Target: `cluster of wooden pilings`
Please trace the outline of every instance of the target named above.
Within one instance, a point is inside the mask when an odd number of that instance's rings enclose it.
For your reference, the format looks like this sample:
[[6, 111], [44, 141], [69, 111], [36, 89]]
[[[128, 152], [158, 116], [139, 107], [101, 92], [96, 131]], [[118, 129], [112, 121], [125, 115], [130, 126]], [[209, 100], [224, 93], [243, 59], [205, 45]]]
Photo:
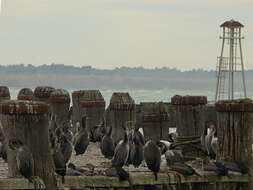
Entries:
[[[143, 128], [145, 140], [153, 139], [154, 140], [168, 140], [169, 128], [177, 128], [179, 137], [185, 137], [198, 138], [203, 134], [210, 122], [216, 126], [219, 142], [217, 159], [225, 161], [242, 161], [251, 167], [252, 155], [252, 136], [253, 114], [253, 105], [252, 100], [248, 99], [229, 101], [221, 101], [211, 105], [207, 103], [207, 98], [204, 96], [173, 96], [170, 103], [156, 102], [142, 102], [137, 105], [129, 93], [113, 93], [107, 109], [105, 101], [101, 93], [97, 90], [82, 90], [72, 92], [72, 109], [70, 109], [71, 96], [65, 89], [55, 89], [51, 87], [38, 87], [33, 91], [27, 88], [20, 90], [16, 100], [10, 100], [10, 93], [8, 87], [0, 86], [0, 117], [6, 141], [18, 137], [29, 146], [33, 153], [35, 165], [34, 174], [42, 178], [48, 189], [52, 190], [57, 189], [56, 181], [53, 170], [53, 165], [48, 142], [48, 133], [49, 121], [52, 115], [56, 116], [56, 122], [60, 127], [64, 123], [68, 123], [70, 110], [72, 110], [72, 115], [73, 127], [77, 122], [81, 122], [82, 116], [87, 116], [87, 127], [90, 133], [93, 133], [94, 127], [104, 122], [106, 126], [111, 126], [113, 130], [111, 135], [116, 143], [123, 137], [123, 129], [129, 125], [138, 125]], [[167, 180], [156, 182], [147, 180], [147, 175], [143, 175], [145, 179], [143, 182], [140, 175], [135, 185], [140, 189], [145, 189], [143, 183], [153, 185], [161, 185], [163, 189], [170, 189], [170, 182]], [[8, 155], [9, 175], [15, 178], [18, 174], [14, 152], [8, 148]], [[220, 180], [218, 190], [230, 188], [237, 189], [238, 177], [237, 180]], [[124, 183], [117, 182], [114, 189], [120, 189], [129, 187]], [[239, 188], [250, 189], [247, 184], [245, 178], [241, 178], [243, 185]], [[194, 181], [200, 183], [211, 183], [200, 178]], [[81, 178], [68, 182], [82, 184]], [[106, 177], [102, 178], [97, 177], [101, 180], [106, 180]], [[0, 181], [0, 188], [4, 189]], [[93, 188], [84, 186], [81, 188]], [[106, 186], [97, 188], [108, 188]], [[70, 189], [79, 189], [73, 187]]]

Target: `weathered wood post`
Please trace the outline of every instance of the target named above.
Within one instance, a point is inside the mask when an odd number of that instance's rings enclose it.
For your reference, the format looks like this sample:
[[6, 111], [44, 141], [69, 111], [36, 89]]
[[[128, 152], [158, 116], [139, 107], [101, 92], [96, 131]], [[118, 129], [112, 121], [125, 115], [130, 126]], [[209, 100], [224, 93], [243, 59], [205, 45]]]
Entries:
[[35, 101], [39, 101], [44, 102], [49, 104], [49, 99], [51, 94], [55, 89], [55, 88], [47, 86], [40, 86], [36, 87], [34, 91], [34, 95], [33, 100]]
[[204, 129], [205, 123], [205, 106], [207, 103], [207, 97], [205, 96], [181, 96], [177, 95], [171, 98], [171, 104], [173, 105], [175, 113], [175, 120], [176, 124], [177, 132], [179, 136], [198, 136], [200, 137]]
[[124, 136], [124, 131], [123, 127], [128, 127], [128, 125], [134, 125], [136, 119], [135, 112], [135, 103], [133, 99], [129, 94], [130, 93], [122, 93], [120, 92], [116, 93], [116, 92], [112, 94], [112, 95], [109, 106], [107, 110], [106, 116], [107, 118], [106, 125], [108, 126], [112, 126], [112, 137], [115, 143], [118, 143]]
[[[28, 101], [19, 101], [9, 100], [11, 101], [6, 101], [1, 104], [1, 108], [2, 120], [3, 127], [6, 137], [7, 142], [11, 139], [16, 138], [20, 140], [29, 147], [33, 155], [34, 161], [34, 175], [42, 178], [48, 190], [56, 190], [56, 181], [54, 173], [54, 168], [49, 146], [48, 131], [48, 122], [50, 106], [42, 102]], [[7, 149], [8, 157], [8, 167], [9, 175], [13, 177], [18, 176], [17, 163], [15, 157], [15, 152], [8, 147]]]
[[215, 106], [217, 111], [218, 127], [217, 125], [218, 145], [217, 160], [226, 161], [237, 161], [242, 162], [248, 166], [252, 166], [252, 138], [253, 116], [253, 105], [252, 100], [248, 99], [239, 99], [241, 100], [221, 101], [217, 102]]
[[5, 100], [10, 100], [10, 95], [9, 88], [5, 86], [0, 86], [0, 102], [1, 102]]
[[81, 124], [81, 117], [82, 119], [80, 104], [80, 99], [81, 101], [83, 94], [86, 92], [83, 90], [79, 90], [77, 91], [73, 91], [72, 94], [72, 101], [73, 107], [72, 105], [73, 110], [72, 115], [73, 125], [75, 126], [77, 122], [80, 122]]
[[24, 88], [20, 90], [17, 96], [17, 99], [20, 100], [31, 100], [29, 101], [33, 100], [33, 91], [29, 88]]
[[86, 125], [90, 135], [92, 141], [97, 141], [95, 140], [93, 135], [95, 131], [95, 126], [99, 125], [102, 121], [104, 116], [105, 108], [105, 101], [102, 95], [99, 90], [86, 90], [80, 100], [79, 104], [80, 108], [80, 112], [81, 116], [87, 116], [87, 121]]
[[56, 89], [51, 93], [49, 98], [49, 102], [51, 106], [52, 112], [52, 114], [56, 116], [56, 120], [57, 126], [62, 126], [64, 122], [65, 123], [67, 124], [69, 123], [68, 118], [70, 102], [70, 97], [69, 92], [63, 89]]
[[144, 133], [145, 140], [147, 141], [151, 139], [156, 141], [161, 140], [168, 140], [169, 126], [169, 122], [168, 124], [169, 119], [169, 115], [163, 102], [149, 102], [143, 103], [144, 102], [140, 103], [142, 119], [142, 125]]

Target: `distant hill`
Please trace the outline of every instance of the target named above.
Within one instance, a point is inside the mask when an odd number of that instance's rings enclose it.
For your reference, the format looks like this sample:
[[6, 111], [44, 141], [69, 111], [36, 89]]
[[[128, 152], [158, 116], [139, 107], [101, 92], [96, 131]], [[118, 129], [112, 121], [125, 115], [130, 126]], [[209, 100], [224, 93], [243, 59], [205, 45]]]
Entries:
[[[216, 72], [212, 70], [208, 71], [200, 69], [196, 69], [187, 71], [181, 71], [177, 69], [164, 67], [162, 68], [149, 69], [141, 67], [136, 67], [132, 68], [128, 67], [123, 67], [112, 69], [97, 69], [90, 66], [85, 66], [79, 67], [60, 64], [43, 65], [37, 66], [20, 64], [18, 65], [12, 65], [6, 66], [0, 65], [0, 85], [6, 85], [12, 87], [34, 87], [40, 85], [50, 85], [59, 88], [69, 88], [76, 89], [80, 88], [99, 89], [178, 89], [201, 90], [208, 90], [213, 91], [215, 88], [216, 76]], [[249, 85], [249, 81], [253, 81], [253, 70], [246, 71], [247, 88], [253, 92], [253, 86]], [[238, 81], [237, 86], [241, 86]]]

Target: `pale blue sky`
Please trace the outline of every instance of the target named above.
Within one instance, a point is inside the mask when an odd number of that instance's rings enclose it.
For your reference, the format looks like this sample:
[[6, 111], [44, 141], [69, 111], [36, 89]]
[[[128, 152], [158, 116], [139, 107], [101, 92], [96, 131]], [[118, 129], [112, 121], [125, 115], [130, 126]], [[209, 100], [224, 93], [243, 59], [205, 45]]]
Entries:
[[246, 26], [243, 30], [245, 37], [243, 46], [246, 68], [253, 68], [253, 0], [247, 0], [124, 0], [2, 0], [2, 11], [0, 17], [0, 64], [16, 64], [20, 63], [36, 65], [49, 64], [53, 62], [71, 65], [89, 65], [99, 68], [112, 68], [122, 66], [128, 66], [161, 67], [165, 66], [186, 69], [196, 68], [215, 69], [217, 56], [219, 55], [221, 43], [219, 39], [220, 31], [219, 25], [224, 21], [233, 18], [242, 22]]

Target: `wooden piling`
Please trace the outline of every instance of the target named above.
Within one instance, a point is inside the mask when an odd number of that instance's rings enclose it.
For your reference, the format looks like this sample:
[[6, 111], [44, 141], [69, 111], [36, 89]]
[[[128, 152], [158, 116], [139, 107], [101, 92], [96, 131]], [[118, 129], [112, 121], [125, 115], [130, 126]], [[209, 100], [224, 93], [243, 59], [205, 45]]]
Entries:
[[36, 101], [40, 101], [48, 103], [49, 101], [50, 96], [51, 94], [55, 89], [53, 87], [45, 86], [39, 86], [35, 88], [34, 93], [34, 100]]
[[57, 126], [63, 126], [63, 123], [67, 124], [69, 123], [68, 118], [70, 102], [70, 97], [69, 92], [63, 89], [56, 89], [50, 94], [49, 101], [51, 106], [52, 112], [53, 115], [56, 116], [56, 120]]
[[173, 97], [172, 96], [171, 103], [174, 108], [176, 126], [178, 135], [181, 136], [201, 136], [202, 133], [204, 129], [205, 123], [205, 106], [207, 103], [207, 97], [205, 96], [181, 96], [177, 95]]
[[[217, 127], [218, 143], [217, 160], [224, 161], [232, 161], [232, 162], [236, 161], [244, 163], [248, 167], [252, 167], [252, 136], [253, 114], [253, 105], [252, 100], [248, 99], [239, 99], [241, 100], [221, 101], [217, 102], [215, 106], [218, 113], [217, 116], [217, 123], [218, 123]], [[217, 189], [234, 189], [239, 188], [238, 184], [226, 184], [220, 183]], [[248, 187], [244, 186], [239, 189], [247, 190], [245, 189], [253, 189]]]
[[82, 116], [87, 116], [87, 121], [86, 125], [88, 130], [90, 134], [93, 134], [95, 128], [94, 127], [102, 122], [104, 116], [105, 108], [105, 101], [100, 91], [98, 90], [83, 90], [81, 91], [75, 91], [72, 93], [73, 105], [73, 115], [74, 125], [77, 121], [81, 122]]
[[33, 100], [33, 91], [29, 88], [24, 88], [20, 90], [17, 96], [17, 99], [20, 100], [31, 100], [29, 101]]
[[[16, 138], [20, 140], [29, 147], [33, 155], [34, 161], [34, 175], [42, 178], [45, 183], [48, 190], [56, 190], [56, 180], [55, 178], [52, 157], [50, 152], [48, 134], [48, 123], [50, 106], [42, 102], [13, 100], [9, 100], [11, 101], [6, 101], [1, 104], [2, 123], [7, 143], [11, 139]], [[8, 159], [8, 167], [9, 175], [13, 177], [17, 176], [19, 173], [17, 169], [17, 163], [15, 157], [16, 152], [8, 147], [7, 149]]]
[[142, 102], [140, 103], [141, 111], [141, 120], [144, 133], [144, 136], [146, 141], [151, 140], [151, 139], [155, 141], [162, 140], [168, 140], [169, 126], [169, 119], [170, 117], [168, 111], [167, 111], [164, 103], [162, 102]]
[[1, 102], [5, 100], [10, 100], [10, 95], [9, 88], [6, 86], [0, 86], [0, 102]]
[[114, 92], [111, 97], [109, 106], [106, 113], [106, 126], [111, 126], [112, 128], [112, 137], [115, 143], [118, 143], [124, 136], [124, 127], [134, 126], [136, 118], [135, 113], [135, 103], [133, 99], [130, 95], [129, 93], [115, 92]]
[[217, 118], [218, 116], [217, 136], [218, 134], [218, 153], [217, 158], [218, 160], [237, 161], [241, 161], [247, 164], [251, 163], [252, 153], [252, 136], [253, 114], [253, 105], [252, 100], [248, 99], [242, 99], [240, 100], [224, 101], [220, 101], [216, 103], [216, 109], [218, 113]]

